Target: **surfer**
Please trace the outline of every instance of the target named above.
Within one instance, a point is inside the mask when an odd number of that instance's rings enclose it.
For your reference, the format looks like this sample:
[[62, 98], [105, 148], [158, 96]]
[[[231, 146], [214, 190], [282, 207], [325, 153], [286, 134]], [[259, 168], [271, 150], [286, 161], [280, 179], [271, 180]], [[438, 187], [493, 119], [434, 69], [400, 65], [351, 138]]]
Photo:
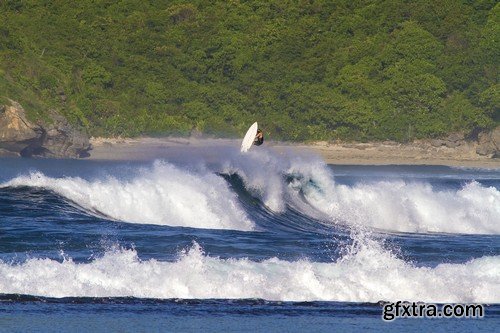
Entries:
[[263, 133], [258, 127], [258, 123], [254, 122], [247, 131], [242, 141], [240, 152], [245, 153], [254, 145], [260, 146], [264, 141], [264, 138]]
[[259, 129], [258, 128], [254, 141], [254, 145], [259, 146], [263, 144], [264, 140], [263, 132]]

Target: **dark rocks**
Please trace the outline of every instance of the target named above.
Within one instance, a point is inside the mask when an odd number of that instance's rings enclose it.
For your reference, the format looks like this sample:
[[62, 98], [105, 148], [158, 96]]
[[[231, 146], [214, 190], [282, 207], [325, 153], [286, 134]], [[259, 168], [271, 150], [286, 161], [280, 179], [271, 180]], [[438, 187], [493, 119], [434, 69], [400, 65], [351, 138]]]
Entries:
[[463, 144], [465, 139], [465, 135], [462, 133], [452, 133], [446, 137], [443, 141], [444, 141], [444, 145], [449, 148], [455, 148]]
[[487, 145], [482, 145], [477, 147], [476, 152], [479, 155], [485, 156], [492, 155], [495, 153], [495, 149], [493, 146]]
[[11, 154], [18, 154], [24, 157], [43, 157], [76, 158], [89, 156], [88, 152], [91, 148], [87, 134], [71, 125], [64, 117], [54, 112], [51, 114], [52, 122], [49, 124], [34, 124], [27, 120], [24, 109], [17, 103], [11, 100], [11, 105], [7, 106], [0, 106], [0, 147], [3, 151], [2, 155]]
[[43, 147], [49, 149], [42, 155], [48, 157], [85, 157], [89, 156], [88, 152], [90, 149], [89, 139], [86, 133], [73, 127], [64, 117], [54, 112], [51, 116], [54, 122], [46, 127], [43, 140]]

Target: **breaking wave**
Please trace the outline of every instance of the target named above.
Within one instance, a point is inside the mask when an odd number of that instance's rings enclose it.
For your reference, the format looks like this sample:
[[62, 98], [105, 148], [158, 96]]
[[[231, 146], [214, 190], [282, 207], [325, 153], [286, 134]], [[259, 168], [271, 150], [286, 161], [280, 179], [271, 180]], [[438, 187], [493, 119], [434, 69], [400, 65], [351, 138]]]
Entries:
[[51, 190], [75, 203], [85, 209], [103, 214], [114, 219], [128, 222], [201, 228], [222, 229], [253, 230], [254, 226], [238, 203], [237, 197], [229, 188], [224, 179], [210, 172], [199, 173], [184, 171], [168, 163], [156, 162], [151, 168], [141, 169], [131, 180], [124, 180], [112, 177], [101, 180], [90, 181], [75, 177], [53, 178], [37, 172], [15, 178], [8, 182], [3, 184], [4, 187], [18, 187], [22, 186], [39, 187]]
[[200, 247], [195, 243], [192, 248], [179, 254], [178, 260], [174, 262], [162, 262], [153, 259], [142, 261], [135, 250], [115, 250], [106, 252], [104, 256], [87, 263], [76, 263], [67, 258], [61, 262], [49, 259], [30, 259], [21, 264], [0, 263], [0, 293], [13, 294], [25, 294], [50, 297], [117, 297], [207, 299], [234, 299], [256, 298], [274, 301], [332, 301], [369, 302], [402, 300], [431, 302], [486, 303], [500, 303], [500, 256], [486, 256], [461, 264], [441, 264], [435, 267], [417, 267], [400, 259], [374, 241], [366, 241], [336, 262], [318, 263], [305, 260], [290, 262], [274, 258], [258, 262], [245, 259], [222, 259], [205, 255]]
[[[247, 189], [254, 195], [259, 197], [267, 208], [276, 213], [282, 213], [288, 205], [308, 216], [350, 226], [374, 228], [391, 232], [425, 233], [429, 232], [475, 234], [500, 234], [500, 191], [494, 187], [484, 186], [473, 180], [458, 190], [436, 190], [429, 183], [400, 180], [390, 180], [350, 185], [336, 184], [332, 170], [320, 160], [312, 158], [277, 158], [266, 151], [252, 155], [226, 162], [222, 172], [229, 174], [236, 174], [241, 177]], [[259, 167], [255, 168], [249, 160], [259, 160]]]
[[[152, 167], [140, 169], [131, 179], [121, 179], [113, 177], [89, 181], [76, 177], [53, 178], [37, 172], [17, 177], [3, 184], [3, 186], [18, 186], [41, 187], [51, 190], [90, 211], [98, 212], [114, 219], [127, 222], [216, 229], [255, 230], [255, 225], [237, 194], [242, 191], [252, 197], [257, 198], [262, 205], [251, 209], [265, 209], [279, 215], [291, 208], [306, 218], [358, 228], [370, 228], [390, 232], [425, 233], [500, 234], [500, 192], [497, 188], [485, 186], [472, 180], [458, 189], [439, 190], [424, 181], [413, 181], [392, 179], [366, 183], [360, 182], [350, 185], [338, 184], [331, 169], [320, 159], [310, 156], [282, 156], [268, 150], [263, 149], [245, 154], [227, 154], [219, 157], [220, 161], [212, 169], [204, 168], [195, 172], [186, 170], [168, 163], [156, 161]], [[240, 184], [229, 183], [216, 173], [227, 175], [236, 175], [242, 180], [243, 188], [237, 188]]]

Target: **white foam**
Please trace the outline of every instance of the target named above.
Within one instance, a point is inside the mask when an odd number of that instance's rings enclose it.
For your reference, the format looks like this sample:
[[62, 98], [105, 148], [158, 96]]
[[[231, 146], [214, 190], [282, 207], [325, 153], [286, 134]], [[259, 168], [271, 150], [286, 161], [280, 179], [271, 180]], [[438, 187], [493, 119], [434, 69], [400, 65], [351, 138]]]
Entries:
[[434, 302], [483, 303], [500, 303], [500, 256], [481, 257], [462, 264], [441, 264], [434, 268], [416, 267], [396, 257], [375, 243], [363, 245], [336, 262], [326, 263], [316, 263], [305, 260], [289, 262], [274, 258], [260, 262], [243, 259], [223, 259], [206, 256], [196, 243], [188, 252], [182, 253], [176, 262], [163, 262], [152, 259], [141, 261], [134, 250], [108, 251], [103, 257], [87, 263], [76, 263], [69, 259], [60, 262], [49, 259], [32, 259], [17, 265], [0, 262], [0, 293], [14, 293], [54, 297], [113, 297], [126, 296], [148, 298], [174, 298], [197, 299], [222, 298], [227, 299], [257, 298], [280, 301], [339, 301], [360, 302], [395, 301], [400, 300]]
[[[276, 213], [282, 212], [288, 203], [309, 216], [358, 227], [367, 227], [394, 232], [430, 232], [480, 234], [500, 234], [500, 191], [493, 187], [487, 187], [473, 181], [465, 185], [459, 190], [436, 190], [430, 184], [396, 180], [382, 181], [365, 184], [361, 183], [351, 186], [336, 184], [333, 173], [323, 161], [309, 157], [283, 158], [262, 149], [242, 158], [232, 160], [223, 167], [223, 172], [240, 174], [248, 189], [263, 199], [264, 204]], [[289, 175], [296, 179], [287, 185], [285, 179]], [[302, 195], [309, 207], [299, 200]]]
[[479, 234], [500, 234], [500, 192], [492, 187], [485, 187], [476, 182], [472, 182], [457, 191], [450, 190], [442, 191], [435, 191], [431, 185], [423, 183], [408, 183], [404, 181], [385, 181], [368, 184], [359, 184], [355, 186], [337, 185], [332, 189], [327, 189], [322, 192], [312, 187], [304, 188], [307, 200], [316, 208], [327, 214], [334, 219], [346, 222], [351, 225], [364, 226], [390, 231], [403, 232], [433, 232]]
[[185, 171], [166, 163], [156, 162], [152, 168], [142, 170], [130, 180], [124, 180], [111, 177], [101, 180], [89, 181], [76, 177], [52, 178], [38, 172], [23, 176], [19, 176], [1, 186], [25, 186], [40, 187], [51, 190], [65, 197], [86, 209], [99, 212], [115, 219], [128, 222], [190, 227], [220, 229], [253, 230], [254, 226], [238, 203], [237, 197], [229, 188], [224, 179], [208, 171], [197, 173]]

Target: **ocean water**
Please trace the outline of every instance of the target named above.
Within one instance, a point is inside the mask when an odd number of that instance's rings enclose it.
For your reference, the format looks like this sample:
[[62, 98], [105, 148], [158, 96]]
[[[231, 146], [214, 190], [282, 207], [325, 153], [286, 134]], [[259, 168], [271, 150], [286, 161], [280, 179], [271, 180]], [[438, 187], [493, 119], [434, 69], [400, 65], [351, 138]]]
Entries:
[[[0, 331], [12, 332], [69, 331], [288, 331], [422, 331], [493, 331], [500, 326], [500, 170], [471, 169], [430, 166], [351, 166], [327, 165], [319, 157], [309, 154], [258, 148], [242, 156], [234, 147], [210, 147], [202, 151], [188, 148], [164, 153], [161, 158], [137, 161], [50, 160], [0, 159]], [[485, 317], [480, 319], [397, 319], [388, 323], [382, 320], [383, 303], [398, 301], [414, 301], [436, 303], [479, 303], [485, 305]]]

